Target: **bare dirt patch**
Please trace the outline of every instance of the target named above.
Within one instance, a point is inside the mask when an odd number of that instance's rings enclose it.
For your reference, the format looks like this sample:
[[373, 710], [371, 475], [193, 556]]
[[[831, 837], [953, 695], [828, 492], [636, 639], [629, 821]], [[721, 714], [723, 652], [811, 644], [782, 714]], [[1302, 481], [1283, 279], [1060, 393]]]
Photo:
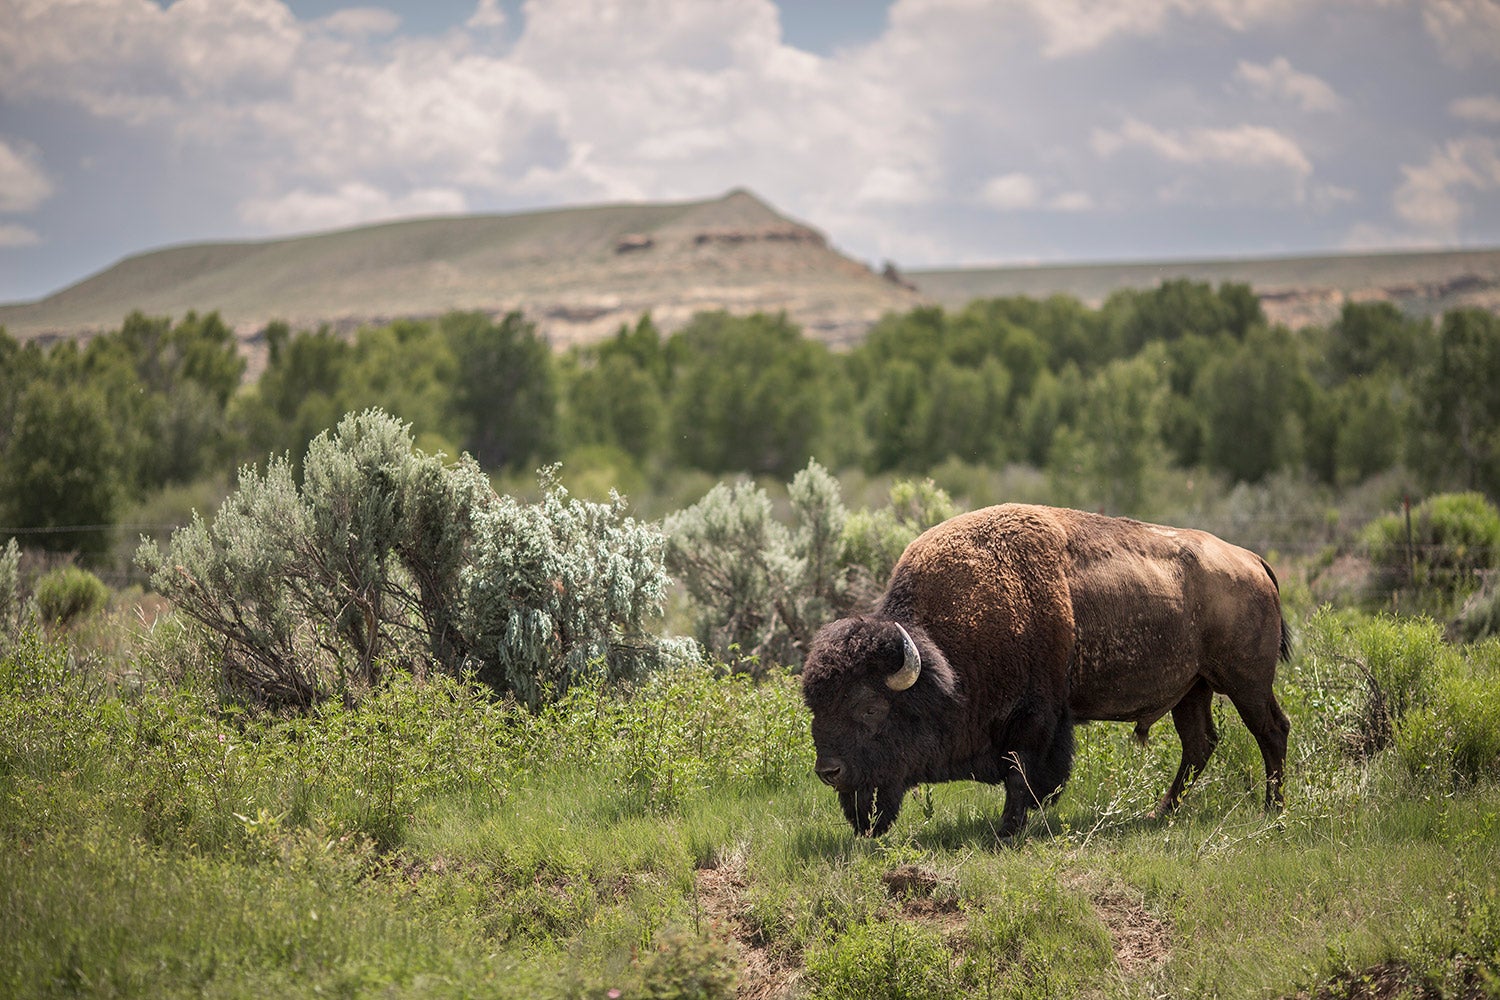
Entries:
[[881, 876], [882, 883], [886, 886], [888, 892], [893, 898], [922, 897], [930, 897], [943, 882], [942, 878], [936, 873], [915, 864], [906, 863], [897, 866]]
[[701, 918], [732, 943], [743, 965], [735, 996], [741, 1000], [777, 1000], [791, 996], [801, 974], [800, 966], [768, 948], [763, 936], [743, 917], [747, 908], [745, 893], [748, 883], [742, 861], [733, 861], [716, 868], [699, 869], [696, 873], [696, 889]]
[[1072, 886], [1086, 894], [1096, 915], [1109, 933], [1116, 962], [1125, 978], [1134, 978], [1160, 969], [1171, 956], [1171, 934], [1168, 925], [1150, 912], [1139, 895], [1123, 885], [1080, 879]]
[[968, 921], [961, 907], [952, 881], [931, 870], [906, 862], [882, 874], [881, 879], [901, 918], [923, 923], [938, 930], [950, 943], [961, 935]]

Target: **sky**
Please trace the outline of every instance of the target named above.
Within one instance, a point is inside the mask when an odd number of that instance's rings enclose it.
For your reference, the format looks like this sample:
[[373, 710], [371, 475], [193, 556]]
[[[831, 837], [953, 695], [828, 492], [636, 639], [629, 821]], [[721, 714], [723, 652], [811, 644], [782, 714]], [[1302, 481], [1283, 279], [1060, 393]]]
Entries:
[[837, 249], [877, 267], [888, 260], [903, 268], [1268, 255], [1500, 245], [1500, 0], [457, 0], [359, 5], [320, 0], [0, 0], [0, 302], [38, 299], [132, 254], [179, 243], [272, 238], [395, 218], [649, 200], [696, 200], [747, 187], [783, 213], [822, 230]]

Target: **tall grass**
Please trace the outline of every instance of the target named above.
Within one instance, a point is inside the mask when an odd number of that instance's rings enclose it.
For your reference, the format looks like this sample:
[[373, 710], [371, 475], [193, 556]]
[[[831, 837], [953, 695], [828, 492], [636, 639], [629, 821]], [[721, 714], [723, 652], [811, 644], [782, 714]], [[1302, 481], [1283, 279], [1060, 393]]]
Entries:
[[92, 996], [729, 996], [736, 982], [751, 996], [1279, 996], [1388, 967], [1442, 996], [1498, 989], [1500, 909], [1492, 874], [1500, 863], [1500, 796], [1492, 747], [1500, 643], [1449, 647], [1434, 623], [1317, 613], [1299, 627], [1298, 653], [1278, 684], [1293, 725], [1285, 814], [1262, 811], [1260, 754], [1231, 707], [1216, 704], [1219, 750], [1179, 811], [1161, 822], [1144, 818], [1174, 772], [1179, 748], [1164, 724], [1143, 749], [1118, 725], [1083, 726], [1074, 776], [1064, 794], [1010, 844], [995, 839], [1001, 792], [967, 782], [919, 789], [887, 837], [853, 838], [832, 794], [810, 777], [811, 746], [795, 680], [772, 670], [760, 683], [705, 667], [664, 673], [630, 689], [581, 686], [553, 707], [529, 713], [452, 678], [402, 679], [356, 708], [330, 703], [299, 717], [250, 713], [183, 679], [205, 676], [173, 661], [210, 654], [166, 621], [134, 641], [131, 664], [105, 663], [43, 634], [26, 634], [0, 654], [0, 927], [0, 996]]

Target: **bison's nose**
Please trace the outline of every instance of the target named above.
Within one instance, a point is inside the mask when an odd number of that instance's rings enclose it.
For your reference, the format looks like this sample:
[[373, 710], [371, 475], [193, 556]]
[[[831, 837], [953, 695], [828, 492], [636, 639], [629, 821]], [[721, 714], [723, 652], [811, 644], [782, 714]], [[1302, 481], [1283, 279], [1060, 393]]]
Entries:
[[825, 783], [831, 786], [837, 785], [838, 781], [844, 770], [843, 762], [837, 758], [819, 758], [815, 764], [815, 773]]

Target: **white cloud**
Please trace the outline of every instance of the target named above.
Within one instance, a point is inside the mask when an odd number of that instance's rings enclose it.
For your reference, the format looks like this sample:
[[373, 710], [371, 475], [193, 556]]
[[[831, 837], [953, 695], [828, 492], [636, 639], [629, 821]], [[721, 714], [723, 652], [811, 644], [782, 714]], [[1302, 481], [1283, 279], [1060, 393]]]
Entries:
[[[1047, 111], [991, 98], [1026, 81], [1038, 65], [1037, 29], [1049, 55], [1081, 52], [1110, 38], [1156, 33], [1172, 17], [1204, 17], [1230, 25], [1265, 17], [1281, 0], [1196, 4], [1179, 0], [896, 0], [884, 36], [825, 59], [783, 43], [777, 7], [768, 0], [578, 0], [530, 5], [521, 34], [502, 49], [486, 41], [505, 18], [494, 0], [476, 0], [469, 28], [436, 37], [384, 36], [399, 27], [394, 14], [379, 7], [352, 7], [315, 22], [298, 22], [275, 0], [181, 0], [164, 10], [149, 0], [72, 0], [67, 18], [49, 0], [13, 0], [35, 59], [0, 38], [0, 92], [29, 88], [103, 116], [168, 129], [177, 146], [215, 149], [252, 186], [238, 194], [240, 219], [261, 229], [336, 226], [408, 210], [450, 210], [450, 205], [704, 196], [748, 183], [778, 206], [822, 225], [861, 206], [879, 212], [964, 200], [944, 193], [972, 188], [964, 176], [992, 177], [980, 198], [996, 208], [1086, 212], [1096, 204], [1074, 137], [1088, 134], [1093, 107], [1068, 107], [1058, 121], [1036, 119], [1074, 168], [1045, 174], [1071, 178], [1066, 188], [993, 168], [1004, 142]], [[1134, 143], [1175, 161], [1272, 163], [1304, 175], [1311, 170], [1293, 143], [1271, 130], [1168, 133], [1129, 121], [1112, 139], [1096, 132], [1096, 146]], [[434, 206], [413, 203], [412, 191], [442, 191], [453, 197]], [[87, 42], [95, 36], [119, 40], [109, 51]], [[216, 57], [234, 82], [213, 76]]]
[[1111, 189], [1108, 203], [1117, 209], [1140, 204], [1143, 196], [1163, 205], [1192, 205], [1204, 207], [1257, 206], [1264, 210], [1300, 205], [1323, 206], [1316, 184], [1312, 183], [1313, 165], [1296, 141], [1282, 132], [1266, 126], [1247, 124], [1222, 128], [1164, 129], [1130, 117], [1115, 129], [1095, 128], [1089, 142], [1096, 156], [1111, 163], [1113, 169], [1104, 173]]
[[1034, 208], [1040, 203], [1042, 196], [1040, 187], [1034, 178], [1024, 173], [1012, 172], [990, 179], [984, 186], [980, 195], [982, 201], [991, 207], [1004, 211], [1014, 211]]
[[1490, 60], [1500, 58], [1500, 4], [1493, 0], [1424, 0], [1422, 7], [1423, 24], [1445, 59], [1456, 65], [1465, 66], [1475, 59]]
[[1160, 29], [1172, 5], [1168, 0], [1040, 0], [1029, 5], [1040, 22], [1046, 39], [1045, 54], [1052, 58], [1090, 51], [1119, 34], [1142, 35], [1153, 34]]
[[1500, 95], [1479, 95], [1455, 100], [1449, 105], [1449, 113], [1459, 118], [1482, 123], [1500, 123]]
[[1316, 76], [1295, 70], [1285, 57], [1278, 57], [1267, 64], [1262, 65], [1243, 60], [1239, 61], [1235, 76], [1245, 83], [1258, 98], [1292, 102], [1307, 111], [1338, 111], [1344, 103], [1331, 86]]
[[931, 193], [925, 183], [912, 172], [888, 166], [875, 166], [864, 174], [854, 196], [855, 203], [897, 205], [914, 205], [927, 201]]
[[506, 23], [506, 17], [497, 0], [479, 0], [474, 11], [466, 22], [466, 27], [473, 29], [496, 30], [503, 28]]
[[[1299, 0], [1019, 0], [1018, 4], [980, 3], [988, 12], [997, 13], [1007, 6], [1017, 5], [1027, 8], [1040, 26], [1045, 39], [1043, 53], [1050, 58], [1078, 55], [1095, 49], [1119, 37], [1148, 37], [1162, 34], [1175, 18], [1208, 19], [1240, 32], [1273, 17], [1282, 16], [1296, 9]], [[920, 0], [924, 4], [934, 2], [940, 6], [949, 5], [943, 0]], [[967, 5], [968, 0], [956, 0], [959, 5]]]
[[66, 4], [43, 0], [11, 0], [4, 15], [8, 25], [0, 35], [0, 89], [8, 98], [35, 97], [74, 103], [99, 116], [135, 124], [201, 111], [196, 105], [215, 96], [272, 93], [282, 88], [300, 53], [304, 31], [286, 7], [277, 0], [181, 0], [164, 9], [150, 0], [75, 0]]
[[0, 223], [0, 248], [16, 248], [40, 244], [40, 237], [34, 230], [22, 225], [10, 223]]
[[1068, 212], [1084, 212], [1092, 210], [1095, 206], [1094, 198], [1086, 191], [1069, 191], [1056, 195], [1049, 202], [1047, 206], [1057, 211]]
[[249, 200], [241, 205], [240, 214], [243, 221], [252, 226], [270, 232], [321, 230], [347, 226], [401, 216], [422, 216], [461, 213], [466, 207], [463, 195], [457, 191], [433, 188], [416, 190], [397, 197], [363, 182], [348, 182], [331, 191], [320, 192], [298, 189], [276, 197]]
[[[1064, 239], [1122, 247], [1130, 214], [1153, 217], [1150, 237], [1159, 245], [1172, 238], [1158, 200], [1227, 211], [1218, 218], [1264, 233], [1321, 213], [1339, 214], [1341, 231], [1391, 192], [1372, 188], [1367, 178], [1395, 164], [1361, 161], [1373, 133], [1427, 136], [1421, 151], [1466, 122], [1494, 122], [1500, 97], [1453, 100], [1446, 115], [1383, 129], [1385, 106], [1449, 104], [1453, 90], [1422, 90], [1423, 102], [1386, 99], [1441, 62], [1420, 35], [1424, 62], [1403, 78], [1349, 74], [1348, 65], [1411, 55], [1411, 44], [1378, 46], [1419, 14], [1370, 0], [894, 0], [881, 35], [816, 54], [787, 45], [772, 0], [573, 0], [533, 3], [509, 21], [498, 0], [469, 0], [450, 31], [418, 35], [382, 6], [353, 7], [302, 22], [275, 0], [0, 0], [0, 111], [61, 107], [60, 121], [98, 115], [133, 145], [131, 162], [147, 162], [172, 184], [187, 171], [257, 232], [329, 228], [399, 215], [633, 199], [697, 198], [745, 185], [861, 256], [912, 265], [978, 258], [1065, 257]], [[1403, 178], [1402, 218], [1441, 220], [1463, 212], [1482, 189], [1433, 163], [1414, 165]], [[1316, 135], [1287, 130], [1288, 109], [1326, 112], [1348, 105], [1327, 81], [1362, 79], [1360, 109], [1321, 117]], [[1461, 0], [1432, 0], [1432, 37], [1483, 19], [1483, 10]], [[1319, 49], [1306, 38], [1352, 19], [1376, 52]], [[67, 155], [109, 161], [108, 146], [75, 142]], [[1292, 65], [1315, 51], [1324, 80]]]
[[358, 38], [393, 34], [400, 27], [401, 19], [399, 15], [387, 9], [376, 7], [352, 7], [336, 11], [322, 19], [318, 24], [325, 29], [335, 33]]
[[775, 6], [767, 0], [698, 0], [689, 4], [668, 0], [572, 0], [566, 3], [537, 3], [528, 6], [525, 35], [519, 40], [517, 59], [532, 66], [544, 62], [566, 77], [581, 70], [623, 75], [631, 71], [648, 72], [656, 66], [709, 74], [741, 64], [778, 44], [780, 24]]
[[1023, 172], [1010, 172], [992, 178], [983, 185], [979, 193], [979, 199], [983, 204], [1002, 212], [1033, 210], [1047, 210], [1065, 212], [1078, 212], [1093, 209], [1093, 198], [1085, 191], [1068, 191], [1050, 195], [1045, 192], [1044, 185], [1031, 175]]
[[1464, 198], [1471, 193], [1487, 193], [1500, 190], [1500, 141], [1487, 137], [1468, 136], [1453, 140], [1434, 150], [1423, 165], [1402, 167], [1403, 180], [1391, 198], [1396, 216], [1414, 231], [1424, 235], [1453, 238], [1459, 234], [1472, 206]]
[[54, 185], [38, 161], [39, 157], [35, 149], [26, 144], [0, 138], [0, 212], [31, 212], [41, 205], [53, 194]]
[[1247, 124], [1229, 128], [1199, 128], [1173, 131], [1163, 130], [1130, 117], [1117, 130], [1095, 129], [1090, 142], [1096, 153], [1107, 158], [1132, 147], [1142, 149], [1168, 162], [1183, 165], [1215, 164], [1284, 170], [1298, 177], [1306, 177], [1312, 173], [1312, 165], [1295, 141], [1273, 128]]

